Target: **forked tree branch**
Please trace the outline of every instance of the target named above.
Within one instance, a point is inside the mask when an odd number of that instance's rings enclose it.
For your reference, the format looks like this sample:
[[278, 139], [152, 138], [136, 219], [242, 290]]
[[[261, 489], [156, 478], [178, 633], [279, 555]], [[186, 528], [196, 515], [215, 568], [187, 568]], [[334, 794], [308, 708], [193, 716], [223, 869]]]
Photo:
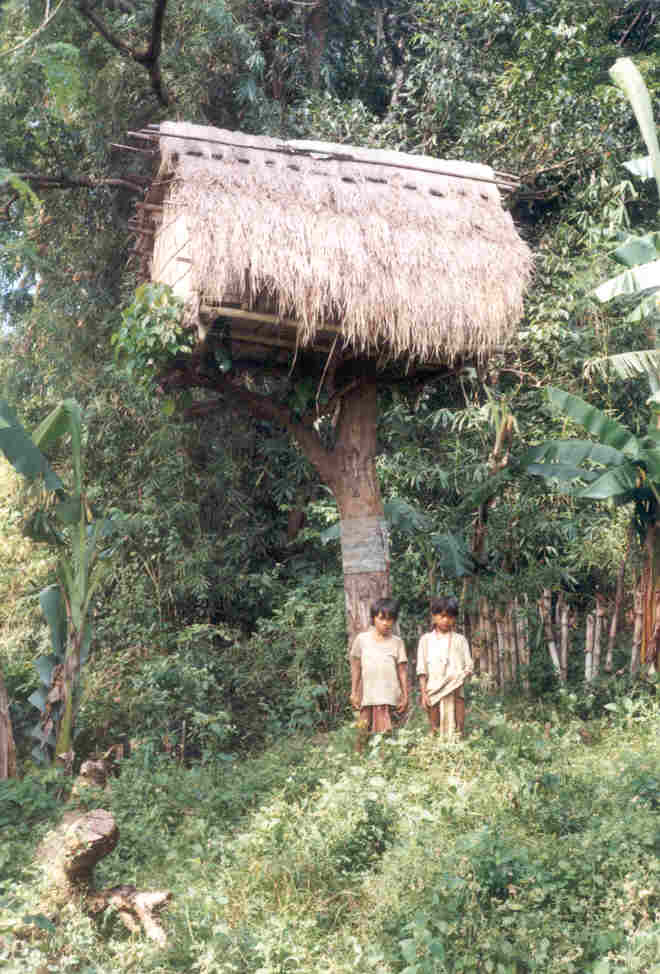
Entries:
[[169, 106], [169, 99], [163, 85], [159, 60], [162, 49], [162, 31], [167, 0], [154, 0], [154, 7], [149, 42], [146, 48], [142, 49], [134, 48], [127, 44], [105, 24], [105, 23], [89, 6], [87, 0], [78, 0], [77, 8], [81, 14], [92, 24], [105, 40], [125, 57], [145, 67], [150, 75], [152, 87], [160, 103], [164, 106]]
[[197, 387], [206, 388], [219, 392], [222, 398], [193, 404], [185, 413], [190, 417], [198, 417], [206, 415], [228, 406], [249, 414], [255, 418], [268, 420], [285, 429], [298, 443], [308, 459], [324, 478], [332, 464], [332, 455], [322, 444], [316, 431], [295, 419], [290, 409], [284, 405], [274, 402], [266, 396], [252, 391], [221, 374], [205, 377], [193, 368], [169, 375], [163, 382], [163, 387]]

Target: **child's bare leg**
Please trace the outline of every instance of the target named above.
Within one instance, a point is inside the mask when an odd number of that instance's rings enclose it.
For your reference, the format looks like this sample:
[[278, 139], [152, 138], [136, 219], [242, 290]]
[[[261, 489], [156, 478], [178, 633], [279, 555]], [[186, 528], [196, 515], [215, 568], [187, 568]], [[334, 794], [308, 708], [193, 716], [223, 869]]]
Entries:
[[439, 704], [436, 704], [429, 707], [427, 711], [431, 733], [434, 734], [438, 731], [440, 722]]
[[464, 736], [465, 714], [465, 703], [464, 698], [457, 696], [455, 698], [455, 712], [456, 728], [458, 733], [461, 737]]
[[359, 711], [357, 719], [356, 753], [362, 753], [369, 737], [371, 729], [371, 707], [364, 707]]

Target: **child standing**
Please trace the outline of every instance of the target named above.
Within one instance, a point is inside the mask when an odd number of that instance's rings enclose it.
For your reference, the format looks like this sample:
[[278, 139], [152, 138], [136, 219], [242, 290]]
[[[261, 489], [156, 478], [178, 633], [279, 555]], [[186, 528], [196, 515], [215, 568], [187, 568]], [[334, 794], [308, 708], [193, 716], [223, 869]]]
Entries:
[[399, 607], [397, 601], [390, 599], [379, 599], [370, 607], [371, 628], [356, 637], [350, 650], [351, 672], [351, 706], [359, 711], [358, 736], [358, 749], [360, 751], [364, 736], [375, 733], [383, 733], [392, 729], [390, 708], [395, 707], [400, 714], [406, 711], [408, 703], [407, 657], [402, 638], [392, 634], [392, 628], [398, 617]]
[[458, 600], [453, 597], [444, 597], [433, 600], [431, 605], [432, 631], [423, 635], [419, 641], [417, 657], [417, 673], [419, 677], [423, 706], [427, 711], [432, 734], [439, 731], [444, 736], [450, 736], [455, 732], [464, 734], [465, 708], [463, 685], [466, 679], [473, 671], [473, 665], [467, 640], [464, 635], [454, 632], [458, 615]]

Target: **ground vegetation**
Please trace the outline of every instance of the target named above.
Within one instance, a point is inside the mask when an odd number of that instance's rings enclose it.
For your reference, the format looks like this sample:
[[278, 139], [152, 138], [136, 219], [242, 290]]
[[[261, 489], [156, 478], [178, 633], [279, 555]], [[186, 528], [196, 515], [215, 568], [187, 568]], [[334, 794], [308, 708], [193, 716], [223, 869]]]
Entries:
[[[575, 971], [652, 971], [659, 961], [657, 902], [658, 715], [652, 673], [631, 674], [641, 559], [628, 534], [629, 511], [511, 468], [533, 446], [581, 435], [571, 416], [551, 408], [545, 388], [558, 388], [644, 440], [649, 417], [647, 384], [588, 363], [656, 345], [653, 315], [634, 316], [626, 294], [600, 303], [593, 292], [611, 273], [611, 255], [632, 233], [640, 239], [657, 231], [656, 188], [621, 164], [646, 152], [632, 110], [607, 73], [621, 54], [635, 59], [655, 104], [658, 87], [658, 12], [654, 3], [476, 0], [330, 4], [223, 0], [158, 7], [142, 0], [47, 6], [6, 0], [0, 7], [0, 392], [30, 432], [64, 399], [81, 404], [86, 499], [93, 511], [121, 510], [126, 538], [89, 606], [95, 629], [77, 711], [74, 765], [114, 747], [125, 755], [108, 790], [83, 800], [113, 813], [122, 837], [97, 872], [102, 888], [123, 882], [172, 891], [166, 951], [123, 929], [108, 910], [98, 925], [72, 904], [55, 914], [43, 908], [35, 856], [38, 841], [59, 821], [70, 786], [54, 769], [38, 770], [31, 757], [37, 658], [48, 654], [50, 635], [38, 602], [57, 565], [53, 546], [24, 536], [21, 485], [8, 465], [0, 470], [0, 666], [15, 743], [15, 778], [0, 783], [0, 957], [8, 970], [265, 971]], [[411, 649], [425, 628], [430, 594], [452, 590], [463, 595], [466, 627], [484, 665], [469, 702], [467, 739], [451, 745], [427, 740], [417, 711], [397, 737], [354, 759], [336, 504], [305, 458], [272, 421], [223, 413], [187, 419], [194, 397], [173, 403], [152, 384], [147, 366], [173, 338], [167, 314], [152, 316], [153, 354], [143, 345], [127, 370], [111, 341], [137, 307], [130, 221], [151, 159], [118, 149], [128, 132], [173, 117], [273, 136], [322, 139], [485, 162], [521, 178], [510, 211], [535, 253], [535, 272], [516, 340], [481, 365], [468, 361], [452, 378], [381, 387], [377, 466], [392, 543], [392, 589], [402, 602], [401, 633]], [[601, 611], [619, 622], [600, 669], [586, 681], [584, 660]], [[303, 412], [314, 392], [298, 376], [285, 390], [291, 410]], [[69, 442], [47, 451], [67, 483], [72, 472]]]

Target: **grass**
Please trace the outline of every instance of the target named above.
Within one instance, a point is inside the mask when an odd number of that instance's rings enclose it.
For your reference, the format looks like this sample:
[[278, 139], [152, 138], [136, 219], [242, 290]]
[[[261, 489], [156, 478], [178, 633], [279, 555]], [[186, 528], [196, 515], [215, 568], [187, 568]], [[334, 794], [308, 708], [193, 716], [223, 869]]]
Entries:
[[[118, 848], [96, 871], [100, 886], [130, 881], [142, 888], [170, 888], [174, 898], [164, 917], [170, 944], [164, 951], [141, 936], [128, 933], [113, 915], [97, 926], [73, 908], [51, 919], [41, 914], [38, 877], [28, 868], [35, 843], [60, 812], [35, 781], [19, 799], [30, 823], [29, 830], [5, 794], [6, 822], [2, 856], [9, 869], [0, 894], [0, 965], [5, 971], [172, 972], [279, 974], [290, 972], [405, 974], [557, 972], [660, 972], [660, 709], [652, 696], [591, 723], [588, 744], [581, 720], [551, 708], [508, 706], [487, 698], [473, 698], [466, 741], [430, 740], [419, 715], [396, 739], [383, 741], [360, 758], [352, 752], [353, 728], [348, 725], [326, 736], [288, 738], [258, 756], [183, 768], [144, 745], [126, 762], [110, 793], [88, 799], [111, 808], [122, 831]], [[43, 917], [32, 925], [27, 936], [23, 916]]]

